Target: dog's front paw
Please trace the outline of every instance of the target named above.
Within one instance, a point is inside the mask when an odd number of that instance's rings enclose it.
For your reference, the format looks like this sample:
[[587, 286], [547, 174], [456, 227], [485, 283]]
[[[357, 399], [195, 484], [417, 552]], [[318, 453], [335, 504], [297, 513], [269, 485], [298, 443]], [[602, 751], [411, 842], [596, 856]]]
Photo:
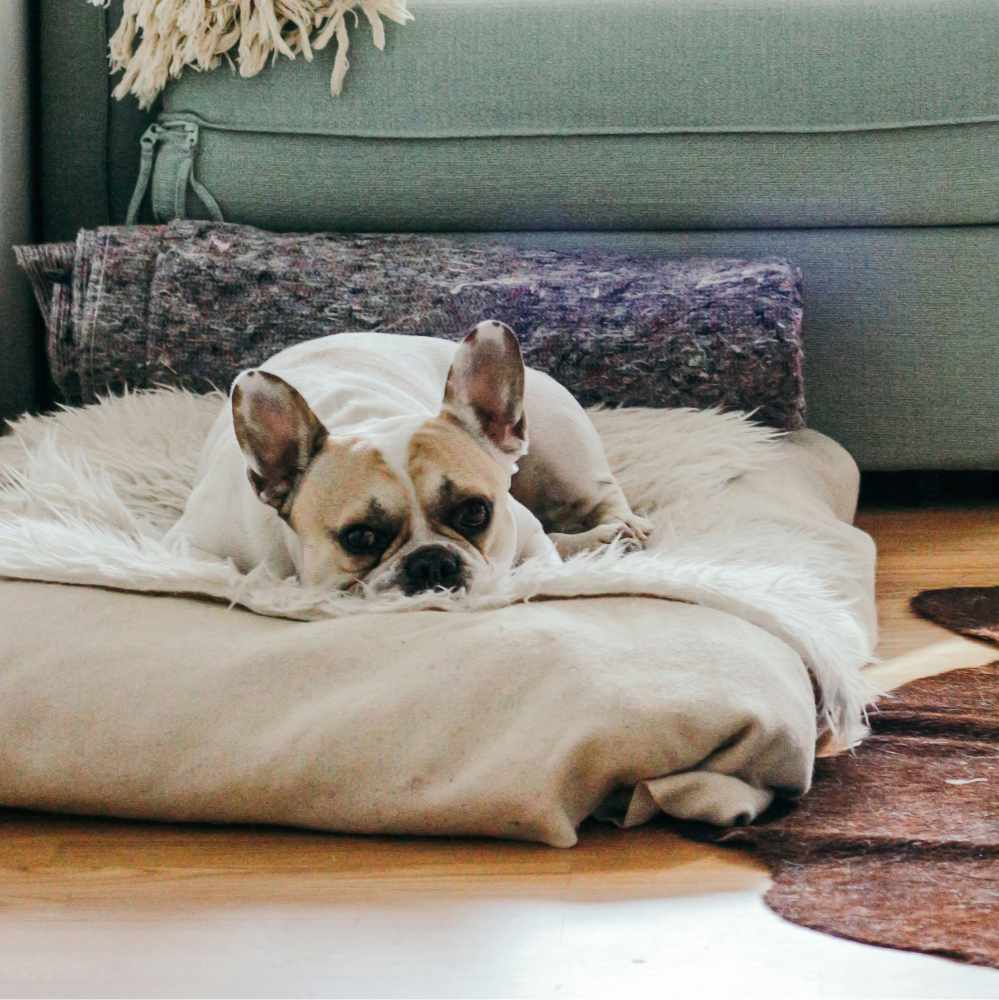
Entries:
[[611, 523], [607, 526], [617, 528], [615, 536], [634, 543], [634, 548], [644, 548], [654, 529], [653, 521], [632, 512], [627, 516]]
[[597, 549], [617, 541], [623, 542], [625, 548], [630, 551], [637, 551], [644, 548], [654, 527], [651, 521], [638, 515], [631, 514], [624, 518], [617, 518], [598, 525], [588, 531], [577, 533], [554, 533], [550, 536], [563, 560], [584, 551]]
[[583, 552], [595, 550], [611, 542], [617, 535], [617, 527], [609, 524], [603, 524], [587, 531], [574, 533], [552, 533], [548, 536], [555, 546], [559, 554], [563, 560]]

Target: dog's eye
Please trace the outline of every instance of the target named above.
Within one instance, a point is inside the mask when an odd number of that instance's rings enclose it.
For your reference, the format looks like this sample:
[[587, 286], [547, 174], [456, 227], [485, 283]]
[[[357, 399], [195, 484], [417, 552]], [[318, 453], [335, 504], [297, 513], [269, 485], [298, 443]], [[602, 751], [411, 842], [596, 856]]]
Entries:
[[490, 523], [492, 512], [490, 504], [486, 500], [479, 498], [475, 498], [464, 501], [456, 508], [452, 516], [452, 525], [463, 534], [473, 534], [483, 531]]
[[339, 542], [347, 552], [357, 555], [366, 555], [378, 553], [385, 548], [385, 540], [383, 535], [368, 525], [352, 525], [342, 530], [339, 534]]

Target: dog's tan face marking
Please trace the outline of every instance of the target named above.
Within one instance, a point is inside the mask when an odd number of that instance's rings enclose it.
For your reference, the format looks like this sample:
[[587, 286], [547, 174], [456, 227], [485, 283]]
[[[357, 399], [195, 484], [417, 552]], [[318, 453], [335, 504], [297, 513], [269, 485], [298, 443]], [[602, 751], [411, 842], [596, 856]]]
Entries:
[[380, 585], [398, 586], [404, 558], [423, 545], [443, 545], [460, 554], [467, 572], [488, 563], [502, 544], [502, 528], [509, 498], [509, 476], [458, 423], [444, 414], [418, 425], [405, 448], [405, 468], [398, 473], [376, 447], [361, 440], [328, 438], [305, 472], [296, 494], [288, 520], [302, 547], [303, 582], [309, 585], [332, 585], [342, 589], [373, 578]]
[[[509, 488], [509, 476], [449, 415], [440, 415], [419, 427], [410, 441], [407, 459], [407, 470], [412, 481], [418, 502], [431, 528], [463, 548], [475, 548], [488, 560], [492, 553], [497, 539], [498, 509], [505, 503]], [[488, 521], [481, 530], [477, 530], [476, 518], [467, 516], [474, 511], [474, 501], [484, 501], [489, 509]]]
[[289, 523], [299, 537], [303, 555], [303, 581], [308, 585], [331, 583], [340, 588], [351, 586], [396, 552], [409, 537], [409, 491], [377, 449], [354, 439], [327, 439], [302, 479], [291, 512]]

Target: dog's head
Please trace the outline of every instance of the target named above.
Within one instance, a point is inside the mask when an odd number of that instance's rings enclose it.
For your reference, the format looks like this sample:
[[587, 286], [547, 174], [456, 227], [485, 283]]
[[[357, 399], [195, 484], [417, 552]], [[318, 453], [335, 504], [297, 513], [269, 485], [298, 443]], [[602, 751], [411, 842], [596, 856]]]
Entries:
[[456, 589], [467, 585], [484, 568], [508, 569], [516, 556], [517, 536], [509, 489], [516, 462], [527, 450], [524, 404], [524, 368], [518, 341], [510, 328], [492, 321], [479, 324], [459, 345], [443, 390], [442, 406], [437, 416], [384, 421], [369, 434], [347, 437], [332, 436], [299, 392], [278, 376], [259, 370], [244, 372], [235, 381], [231, 395], [233, 428], [246, 461], [248, 480], [261, 501], [274, 507], [298, 537], [301, 579], [306, 585], [348, 588], [363, 582], [377, 590], [399, 589], [408, 594], [439, 588]]

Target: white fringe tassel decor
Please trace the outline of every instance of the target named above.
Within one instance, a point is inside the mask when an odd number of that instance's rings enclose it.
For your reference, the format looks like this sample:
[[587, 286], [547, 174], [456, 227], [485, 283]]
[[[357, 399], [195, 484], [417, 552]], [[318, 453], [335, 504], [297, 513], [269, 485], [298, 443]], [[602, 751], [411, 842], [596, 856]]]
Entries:
[[[300, 54], [310, 62], [314, 53], [336, 40], [336, 55], [331, 78], [331, 94], [340, 94], [349, 65], [349, 14], [357, 25], [360, 11], [370, 24], [375, 47], [385, 49], [384, 17], [401, 25], [413, 19], [405, 0], [125, 0], [123, 18], [110, 43], [111, 71], [124, 73], [113, 93], [118, 100], [132, 93], [144, 109], [151, 105], [170, 79], [177, 79], [188, 66], [201, 71], [215, 69], [224, 58], [235, 64], [244, 78], [254, 76], [279, 54], [293, 59]], [[106, 6], [108, 0], [88, 0], [96, 6]]]

